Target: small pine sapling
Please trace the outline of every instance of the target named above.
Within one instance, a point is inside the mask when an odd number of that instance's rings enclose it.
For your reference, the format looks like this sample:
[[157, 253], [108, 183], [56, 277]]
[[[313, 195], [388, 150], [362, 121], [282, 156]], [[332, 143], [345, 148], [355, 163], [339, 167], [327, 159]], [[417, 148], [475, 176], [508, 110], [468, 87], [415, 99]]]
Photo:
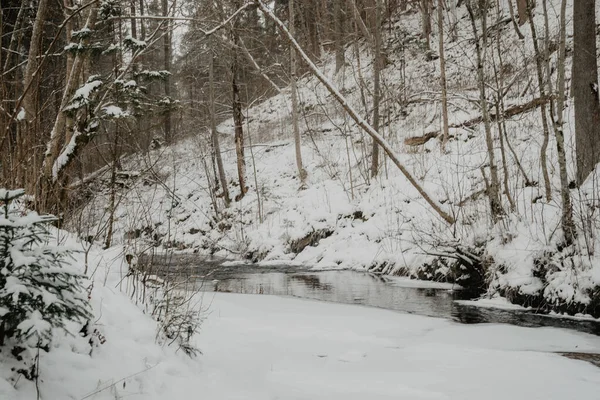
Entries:
[[[0, 189], [0, 349], [4, 346], [11, 346], [10, 352], [19, 360], [33, 360], [40, 349], [48, 351], [55, 327], [66, 331], [66, 322], [71, 321], [82, 323], [91, 317], [87, 293], [82, 284], [83, 276], [72, 265], [72, 251], [65, 247], [50, 244], [51, 236], [48, 225], [55, 217], [40, 215], [34, 212], [22, 213], [18, 211], [13, 202], [24, 195], [24, 190], [8, 190]], [[22, 354], [26, 349], [31, 357]], [[26, 376], [33, 380], [34, 373]]]

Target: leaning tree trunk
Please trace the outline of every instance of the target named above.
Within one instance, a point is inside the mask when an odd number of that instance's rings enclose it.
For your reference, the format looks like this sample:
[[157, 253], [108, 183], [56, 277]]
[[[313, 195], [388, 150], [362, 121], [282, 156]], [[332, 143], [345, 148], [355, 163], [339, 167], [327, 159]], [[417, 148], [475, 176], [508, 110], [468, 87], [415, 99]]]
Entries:
[[367, 123], [349, 103], [346, 99], [333, 84], [317, 67], [306, 54], [293, 36], [289, 32], [283, 23], [262, 0], [253, 0], [261, 10], [266, 17], [273, 21], [286, 38], [296, 49], [299, 55], [304, 61], [316, 78], [325, 86], [328, 91], [360, 128], [378, 142], [390, 159], [402, 173], [409, 182], [418, 192], [437, 214], [449, 224], [454, 224], [455, 220], [453, 216], [444, 211], [441, 207], [425, 190], [416, 179], [401, 162], [398, 156], [394, 151], [391, 146], [372, 126]]
[[[59, 202], [62, 195], [57, 184], [59, 179], [60, 170], [54, 166], [59, 155], [60, 147], [64, 139], [68, 116], [63, 111], [67, 105], [76, 89], [82, 72], [86, 57], [83, 53], [77, 53], [72, 63], [71, 69], [67, 71], [66, 84], [63, 92], [59, 110], [50, 133], [50, 137], [44, 157], [39, 185], [37, 202], [38, 208], [44, 211], [50, 209]], [[91, 6], [86, 22], [85, 26], [91, 29], [94, 25], [97, 17], [98, 5], [96, 4]], [[82, 39], [82, 45], [88, 45], [88, 39]]]
[[600, 110], [598, 84], [598, 67], [596, 53], [595, 0], [576, 0], [573, 5], [574, 41], [573, 70], [572, 74], [575, 109], [575, 126], [577, 169], [577, 181], [580, 186], [594, 169], [596, 164], [600, 159]]

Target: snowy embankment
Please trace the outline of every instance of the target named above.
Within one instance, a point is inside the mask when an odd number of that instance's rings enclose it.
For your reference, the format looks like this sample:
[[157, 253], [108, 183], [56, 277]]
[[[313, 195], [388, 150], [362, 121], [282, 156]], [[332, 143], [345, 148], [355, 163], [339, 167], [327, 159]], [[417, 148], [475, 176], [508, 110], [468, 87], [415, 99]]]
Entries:
[[[133, 398], [146, 399], [187, 398], [188, 387], [181, 384], [192, 380], [201, 373], [201, 364], [176, 352], [177, 346], [167, 346], [156, 322], [130, 299], [122, 290], [131, 283], [126, 276], [128, 269], [119, 247], [104, 251], [85, 243], [81, 243], [65, 232], [55, 231], [58, 243], [78, 251], [74, 265], [83, 273], [85, 269], [89, 278], [85, 283], [88, 289], [93, 315], [85, 337], [80, 331], [82, 327], [72, 323], [67, 326], [69, 334], [56, 329], [49, 352], [40, 351], [38, 367], [39, 377], [37, 383], [28, 380], [15, 371], [23, 365], [8, 353], [10, 347], [4, 347], [0, 356], [0, 400], [49, 399], [53, 400], [74, 399], [98, 399]], [[83, 250], [88, 250], [87, 261]]]
[[[307, 73], [299, 82], [303, 162], [308, 174], [306, 189], [300, 189], [295, 163], [290, 114], [289, 88], [246, 111], [246, 154], [248, 195], [225, 210], [208, 177], [212, 171], [205, 129], [173, 146], [130, 158], [120, 183], [127, 188], [118, 193], [114, 224], [114, 239], [136, 254], [149, 248], [182, 250], [255, 261], [303, 263], [317, 269], [350, 268], [443, 281], [454, 281], [538, 309], [600, 315], [597, 294], [600, 283], [599, 237], [593, 233], [600, 225], [599, 214], [593, 211], [598, 200], [596, 172], [585, 187], [572, 191], [576, 224], [581, 232], [575, 245], [565, 249], [561, 246], [559, 176], [555, 138], [550, 134], [548, 163], [553, 199], [546, 200], [540, 162], [543, 135], [538, 107], [508, 118], [504, 138], [507, 174], [500, 168], [501, 182], [506, 174], [510, 196], [501, 196], [506, 214], [497, 225], [490, 221], [483, 172], [488, 162], [482, 124], [464, 124], [480, 117], [471, 28], [466, 15], [459, 15], [456, 41], [446, 41], [451, 139], [443, 152], [437, 139], [416, 147], [404, 144], [405, 139], [440, 130], [439, 63], [424, 54], [417, 13], [403, 15], [394, 20], [385, 42], [386, 66], [382, 77], [385, 96], [380, 133], [390, 142], [404, 163], [434, 200], [458, 220], [452, 227], [442, 221], [388, 159], [384, 157], [378, 178], [370, 178], [370, 138], [361, 131], [314, 77]], [[504, 62], [500, 84], [506, 85], [506, 108], [528, 104], [538, 98], [531, 32], [523, 28], [524, 40], [519, 40], [506, 18], [508, 12], [505, 8], [493, 29], [503, 32], [498, 41]], [[338, 86], [351, 104], [366, 117], [370, 117], [372, 63], [368, 47], [360, 43], [347, 46], [347, 65], [335, 74], [333, 56], [325, 56], [321, 64], [324, 74]], [[109, 189], [101, 183], [92, 189], [97, 195], [83, 211], [83, 220], [91, 220], [91, 226], [72, 225], [84, 236], [104, 238], [109, 217]], [[239, 193], [233, 143], [233, 122], [228, 120], [219, 125], [225, 166], [232, 198]], [[564, 128], [570, 177], [574, 177], [573, 107], [568, 103]], [[550, 35], [558, 35], [558, 0], [550, 9]], [[491, 93], [495, 83], [491, 65], [495, 50], [490, 52], [487, 72]], [[542, 13], [536, 13], [536, 25], [543, 26]], [[496, 131], [496, 156], [499, 160], [500, 142]]]
[[[199, 293], [190, 304], [207, 310], [201, 332], [192, 340], [204, 354], [192, 360], [159, 339], [157, 324], [123, 292], [129, 284], [126, 266], [119, 248], [104, 251], [92, 247], [88, 255], [88, 271], [94, 317], [92, 346], [72, 327], [73, 336], [56, 337], [49, 353], [40, 353], [38, 387], [41, 399], [187, 399], [200, 396], [209, 399], [398, 399], [524, 399], [539, 398], [560, 400], [571, 397], [592, 398], [600, 391], [600, 369], [586, 362], [571, 360], [553, 352], [600, 353], [600, 337], [552, 328], [531, 329], [501, 325], [461, 325], [446, 320], [405, 314], [365, 307], [340, 305], [272, 296]], [[16, 362], [7, 355], [0, 355], [0, 399], [5, 400], [22, 400], [36, 398], [36, 383], [26, 380], [10, 369]], [[83, 271], [85, 261], [81, 253], [76, 261]], [[66, 238], [66, 245], [81, 246], [77, 241]]]

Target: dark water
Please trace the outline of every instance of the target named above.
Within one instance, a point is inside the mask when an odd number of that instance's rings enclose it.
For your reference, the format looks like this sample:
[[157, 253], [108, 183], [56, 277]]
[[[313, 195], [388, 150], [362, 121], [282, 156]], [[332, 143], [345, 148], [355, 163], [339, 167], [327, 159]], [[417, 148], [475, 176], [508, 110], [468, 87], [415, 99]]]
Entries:
[[[466, 299], [462, 291], [450, 288], [432, 288], [414, 287], [415, 281], [408, 282], [396, 278], [352, 271], [313, 271], [296, 267], [282, 266], [257, 266], [251, 265], [221, 266], [223, 259], [199, 263], [188, 260], [171, 263], [167, 273], [184, 274], [188, 279], [191, 275], [196, 283], [197, 288], [203, 291], [288, 296], [332, 302], [376, 307], [419, 315], [446, 318], [465, 324], [482, 323], [504, 323], [528, 327], [539, 327], [546, 326], [564, 328], [600, 335], [600, 322], [592, 320], [580, 320], [542, 315], [525, 310], [507, 310], [478, 307], [473, 305], [461, 304], [455, 301]], [[427, 287], [432, 285], [428, 282], [420, 282]]]

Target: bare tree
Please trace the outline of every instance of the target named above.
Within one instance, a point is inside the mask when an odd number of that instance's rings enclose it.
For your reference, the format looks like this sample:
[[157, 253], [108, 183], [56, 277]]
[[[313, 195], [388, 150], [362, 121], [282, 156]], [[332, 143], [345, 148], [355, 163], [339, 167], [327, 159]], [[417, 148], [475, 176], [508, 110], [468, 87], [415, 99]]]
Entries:
[[[381, 43], [381, 0], [376, 0], [375, 11], [375, 18], [374, 35], [375, 47], [373, 56], [374, 76], [373, 105], [373, 115], [372, 119], [373, 123], [373, 129], [378, 132], [380, 127], [380, 108], [381, 92], [380, 83], [382, 66]], [[373, 139], [372, 150], [371, 177], [377, 177], [379, 166], [379, 146], [376, 140]]]
[[214, 70], [214, 58], [213, 50], [210, 48], [209, 63], [209, 104], [210, 116], [211, 138], [218, 171], [218, 175], [222, 192], [222, 196], [226, 207], [229, 207], [231, 201], [228, 188], [227, 180], [220, 148], [220, 142], [217, 129], [215, 105], [215, 93]]
[[[552, 198], [552, 192], [547, 163], [547, 150], [549, 142], [549, 129], [547, 117], [546, 104], [540, 104], [540, 113], [542, 121], [543, 135], [543, 140], [540, 152], [540, 161], [544, 183], [546, 200], [549, 202]], [[545, 84], [543, 72], [543, 57], [539, 47], [538, 37], [533, 17], [533, 0], [527, 0], [527, 6], [526, 10], [531, 30], [535, 56], [535, 61], [538, 83], [538, 90], [541, 98], [546, 98]]]
[[235, 197], [236, 201], [242, 200], [248, 189], [246, 185], [246, 165], [244, 151], [244, 140], [243, 121], [242, 104], [240, 95], [239, 78], [239, 68], [236, 49], [239, 45], [239, 34], [237, 31], [237, 23], [234, 23], [232, 28], [233, 42], [236, 47], [232, 52], [231, 74], [232, 94], [232, 107], [234, 126], [234, 137], [236, 153], [238, 177], [238, 181], [240, 186], [240, 193]]
[[448, 140], [449, 135], [448, 118], [447, 93], [446, 68], [446, 63], [444, 51], [444, 33], [443, 24], [444, 20], [443, 9], [443, 0], [438, 0], [437, 9], [438, 25], [439, 47], [440, 73], [440, 82], [442, 93], [442, 121], [443, 125], [442, 138], [442, 149], [445, 150], [445, 146]]
[[495, 223], [503, 213], [499, 192], [500, 185], [498, 175], [498, 167], [496, 163], [494, 146], [486, 90], [486, 82], [484, 72], [484, 65], [485, 59], [484, 52], [487, 47], [487, 0], [479, 1], [479, 16], [481, 20], [481, 29], [482, 35], [480, 37], [476, 23], [476, 18], [472, 3], [473, 0], [467, 0], [466, 5], [470, 19], [475, 42], [477, 61], [477, 78], [480, 95], [480, 107], [484, 124], [486, 145], [488, 154], [490, 173], [490, 182], [487, 189], [490, 205], [492, 219]]
[[[171, 106], [171, 84], [169, 75], [166, 75], [164, 81], [164, 87], [165, 99], [168, 103], [166, 107], [164, 118], [164, 133], [165, 141], [169, 144], [172, 140]], [[164, 29], [163, 40], [163, 64], [164, 70], [170, 73], [171, 71], [171, 30], [169, 21], [165, 20], [163, 24]], [[169, 17], [169, 5], [168, 0], [162, 0], [162, 11], [163, 17]]]
[[[298, 175], [302, 186], [305, 185], [307, 174], [303, 167], [301, 149], [301, 142], [298, 119], [298, 98], [297, 87], [296, 64], [296, 59], [295, 61], [296, 53], [294, 47], [290, 45], [290, 81], [291, 91], [292, 113], [293, 136], [294, 136], [296, 162], [298, 171]], [[289, 0], [289, 29], [291, 34], [294, 35], [295, 29], [295, 17], [294, 0]]]
[[[566, 156], [563, 127], [564, 125], [564, 115], [566, 91], [565, 76], [566, 52], [566, 0], [562, 0], [560, 12], [560, 34], [558, 56], [556, 101], [553, 96], [551, 100], [554, 110], [551, 114], [555, 133], [561, 185], [561, 198], [562, 206], [561, 223], [565, 242], [568, 246], [573, 243], [576, 236], [576, 232], [573, 220], [572, 204], [569, 189], [569, 183], [567, 171]], [[544, 7], [545, 16], [547, 17], [547, 6]], [[546, 61], [549, 65], [549, 60], [547, 57]]]

